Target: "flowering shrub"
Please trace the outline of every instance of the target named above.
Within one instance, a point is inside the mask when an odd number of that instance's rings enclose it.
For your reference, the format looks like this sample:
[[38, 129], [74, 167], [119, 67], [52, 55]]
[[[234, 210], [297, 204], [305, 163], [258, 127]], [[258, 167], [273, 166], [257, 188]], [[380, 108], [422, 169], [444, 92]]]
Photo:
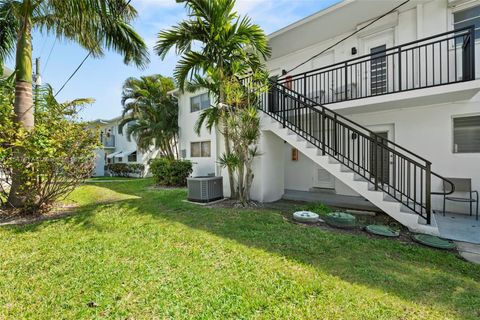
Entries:
[[50, 87], [43, 88], [37, 94], [37, 98], [35, 102], [35, 127], [29, 132], [13, 123], [13, 99], [10, 88], [1, 85], [0, 105], [0, 204], [13, 206], [9, 199], [11, 192], [22, 198], [24, 203], [21, 209], [29, 213], [41, 212], [49, 209], [58, 199], [67, 195], [85, 179], [91, 176], [94, 166], [94, 150], [99, 147], [97, 132], [88, 128], [86, 123], [79, 122], [77, 116], [78, 108], [94, 100], [88, 99], [80, 99], [65, 103], [58, 103], [54, 98]]

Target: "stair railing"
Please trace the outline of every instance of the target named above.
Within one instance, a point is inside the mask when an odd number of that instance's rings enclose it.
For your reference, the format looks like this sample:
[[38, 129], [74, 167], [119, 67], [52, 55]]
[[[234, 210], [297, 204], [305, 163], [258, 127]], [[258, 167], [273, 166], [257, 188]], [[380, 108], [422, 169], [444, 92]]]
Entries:
[[285, 85], [322, 105], [383, 95], [468, 81], [475, 79], [475, 26], [469, 26], [385, 49], [378, 48], [369, 54], [357, 57], [305, 72], [285, 77], [279, 81]]
[[259, 101], [259, 108], [281, 123], [283, 127], [291, 130], [311, 144], [321, 150], [322, 154], [330, 156], [373, 185], [374, 190], [380, 190], [426, 220], [427, 225], [431, 223], [431, 195], [444, 193], [431, 192], [432, 175], [445, 181], [451, 185], [453, 193], [454, 186], [451, 182], [431, 171], [431, 162], [407, 149], [351, 120], [325, 107], [280, 83], [271, 82], [269, 91], [261, 94]]

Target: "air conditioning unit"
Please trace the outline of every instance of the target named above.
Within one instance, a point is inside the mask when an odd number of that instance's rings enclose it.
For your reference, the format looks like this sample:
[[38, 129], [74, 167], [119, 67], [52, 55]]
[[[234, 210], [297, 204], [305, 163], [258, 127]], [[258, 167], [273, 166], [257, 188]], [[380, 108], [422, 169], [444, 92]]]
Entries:
[[206, 203], [218, 200], [223, 199], [223, 177], [219, 176], [201, 176], [199, 177], [187, 178], [188, 196], [189, 201], [197, 202]]

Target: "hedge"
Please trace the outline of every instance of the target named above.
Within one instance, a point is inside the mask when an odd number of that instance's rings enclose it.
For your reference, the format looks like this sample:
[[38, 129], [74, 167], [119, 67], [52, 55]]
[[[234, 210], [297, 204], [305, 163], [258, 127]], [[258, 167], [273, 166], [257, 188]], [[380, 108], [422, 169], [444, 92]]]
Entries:
[[132, 164], [120, 163], [116, 163], [114, 164], [107, 164], [105, 167], [106, 170], [110, 172], [113, 176], [117, 176], [126, 177], [131, 175], [132, 174], [137, 174], [142, 177], [144, 169], [145, 168], [143, 164]]
[[155, 182], [159, 185], [168, 186], [172, 186], [181, 187], [186, 186], [186, 180], [188, 176], [192, 173], [192, 165], [191, 161], [185, 160], [176, 160], [164, 158], [159, 158], [151, 161], [150, 170], [154, 178]]

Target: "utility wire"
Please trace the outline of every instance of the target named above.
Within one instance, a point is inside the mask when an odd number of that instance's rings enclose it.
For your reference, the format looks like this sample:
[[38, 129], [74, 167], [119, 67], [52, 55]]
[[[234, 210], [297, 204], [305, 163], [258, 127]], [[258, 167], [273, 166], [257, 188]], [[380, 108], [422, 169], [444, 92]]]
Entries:
[[[80, 69], [84, 64], [88, 58], [92, 55], [93, 51], [94, 50], [90, 50], [88, 53], [77, 67], [64, 83], [60, 88], [55, 94], [54, 97], [56, 97], [65, 87], [69, 82], [75, 75]], [[132, 0], [128, 0], [126, 4], [122, 9], [120, 13], [121, 15], [125, 9], [129, 6]], [[101, 40], [96, 43], [98, 44], [103, 40]]]
[[51, 48], [47, 57], [47, 59], [42, 71], [42, 74], [45, 74], [45, 71], [49, 62], [50, 58], [54, 48], [57, 41], [57, 39], [56, 37], [53, 43]]
[[350, 38], [361, 31], [365, 29], [384, 17], [395, 11], [407, 3], [411, 0], [407, 0], [402, 3], [384, 14], [380, 16], [361, 28], [355, 31], [349, 35], [343, 38], [327, 48], [321, 51], [320, 53], [316, 54], [288, 71], [284, 72], [280, 78], [295, 70], [309, 62], [329, 50], [333, 48], [344, 41]]

